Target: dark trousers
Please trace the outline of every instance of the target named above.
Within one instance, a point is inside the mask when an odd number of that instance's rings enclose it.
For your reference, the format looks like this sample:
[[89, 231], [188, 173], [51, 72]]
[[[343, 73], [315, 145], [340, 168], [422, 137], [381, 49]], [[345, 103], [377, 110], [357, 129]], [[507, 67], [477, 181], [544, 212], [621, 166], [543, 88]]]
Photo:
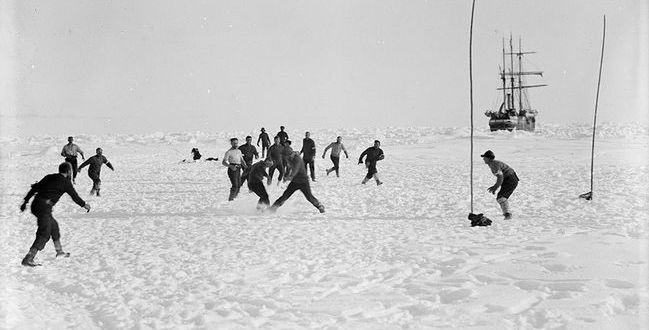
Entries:
[[77, 178], [76, 177], [78, 172], [78, 167], [77, 158], [76, 156], [74, 157], [67, 157], [66, 156], [65, 161], [71, 164], [73, 175], [73, 180]]
[[332, 155], [330, 158], [333, 164], [333, 167], [329, 170], [331, 171], [335, 171], [336, 175], [339, 176], [339, 164], [340, 158]]
[[504, 177], [503, 182], [499, 191], [497, 195], [497, 199], [502, 197], [508, 199], [514, 191], [516, 188], [518, 184], [518, 178], [514, 176], [508, 176]]
[[309, 173], [308, 172], [309, 169], [310, 171], [310, 175], [311, 179], [315, 181], [315, 164], [314, 157], [312, 156], [310, 157], [303, 157], [303, 159], [305, 167], [305, 172]]
[[269, 196], [267, 193], [263, 182], [262, 181], [258, 181], [256, 182], [249, 182], [248, 186], [250, 190], [254, 192], [256, 195], [260, 197], [258, 203], [259, 204], [270, 205]]
[[99, 192], [101, 184], [101, 181], [98, 173], [93, 173], [89, 171], [88, 174], [88, 175], [91, 179], [93, 181], [93, 185], [92, 190]]
[[285, 172], [285, 168], [282, 160], [273, 160], [273, 164], [269, 169], [269, 181], [272, 180], [273, 175], [276, 168], [279, 172], [279, 176], [278, 179], [280, 183], [284, 176]]
[[237, 196], [239, 192], [241, 184], [241, 170], [239, 166], [237, 166], [235, 170], [233, 170], [229, 168], [228, 169], [227, 173], [231, 183], [232, 184], [228, 200], [230, 201], [234, 200]]
[[376, 162], [377, 161], [369, 161], [371, 162], [367, 162], [366, 164], [368, 171], [367, 175], [366, 176], [367, 179], [371, 179], [373, 176], [373, 175], [377, 173]]
[[264, 158], [265, 156], [265, 151], [266, 153], [269, 148], [269, 145], [262, 143], [262, 156], [260, 157]]
[[284, 192], [280, 198], [275, 201], [272, 207], [276, 208], [282, 206], [286, 200], [288, 200], [295, 191], [299, 190], [303, 193], [306, 198], [314, 207], [318, 208], [320, 205], [319, 201], [314, 197], [311, 191], [310, 187], [309, 182], [298, 183], [291, 181]]
[[243, 170], [241, 175], [240, 186], [243, 186], [244, 184], [248, 179], [251, 167], [253, 164], [253, 162], [251, 160], [250, 162], [246, 162], [247, 167], [244, 169]]
[[31, 249], [42, 250], [51, 237], [55, 242], [60, 240], [60, 234], [58, 222], [52, 217], [52, 207], [47, 200], [37, 198], [33, 200], [31, 207], [31, 211], [37, 218], [37, 224], [38, 228], [36, 233], [36, 237], [32, 245]]

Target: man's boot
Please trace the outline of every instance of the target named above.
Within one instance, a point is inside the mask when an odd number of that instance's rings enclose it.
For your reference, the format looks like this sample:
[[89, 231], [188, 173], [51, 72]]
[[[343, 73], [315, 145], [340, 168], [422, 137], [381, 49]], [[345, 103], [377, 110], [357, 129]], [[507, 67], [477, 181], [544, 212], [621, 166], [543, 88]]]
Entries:
[[35, 256], [37, 252], [38, 251], [34, 249], [30, 249], [30, 250], [23, 259], [21, 263], [24, 266], [33, 267], [38, 266], [42, 265], [40, 264], [35, 262], [34, 259]]
[[56, 253], [56, 258], [61, 257], [66, 257], [66, 258], [70, 256], [70, 253], [65, 252], [62, 250], [62, 246], [60, 240], [58, 241], [53, 241], [55, 247]]

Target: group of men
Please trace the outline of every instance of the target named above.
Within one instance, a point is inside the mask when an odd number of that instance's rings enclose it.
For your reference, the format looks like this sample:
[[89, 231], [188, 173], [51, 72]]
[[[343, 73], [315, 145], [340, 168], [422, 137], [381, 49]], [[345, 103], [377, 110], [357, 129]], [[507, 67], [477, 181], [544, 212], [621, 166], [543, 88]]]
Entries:
[[[291, 181], [283, 194], [269, 209], [274, 210], [283, 204], [295, 191], [300, 190], [305, 196], [320, 212], [324, 212], [324, 207], [313, 195], [310, 188], [309, 173], [311, 181], [316, 181], [315, 172], [315, 166], [316, 144], [310, 136], [310, 132], [305, 132], [300, 152], [294, 151], [284, 126], [280, 126], [280, 130], [273, 138], [274, 142], [271, 146], [269, 135], [263, 127], [257, 141], [257, 146], [262, 142], [262, 159], [266, 153], [266, 158], [253, 165], [253, 159], [258, 159], [259, 155], [256, 148], [252, 143], [252, 137], [247, 135], [245, 144], [239, 146], [237, 138], [230, 138], [231, 148], [225, 153], [222, 164], [228, 168], [227, 172], [231, 185], [228, 201], [232, 201], [236, 198], [244, 182], [248, 180], [248, 188], [259, 196], [258, 208], [270, 205], [269, 198], [264, 185], [264, 178], [267, 185], [271, 185], [275, 171], [278, 170], [278, 183], [284, 181]], [[380, 148], [380, 143], [377, 139], [374, 145], [363, 152], [359, 159], [359, 164], [365, 162], [368, 169], [368, 173], [362, 182], [364, 184], [374, 177], [378, 186], [382, 183], [377, 175], [376, 163], [384, 158], [383, 152]], [[348, 159], [349, 155], [342, 142], [342, 137], [338, 136], [336, 140], [327, 146], [324, 151], [322, 156], [324, 160], [327, 151], [331, 149], [330, 157], [333, 164], [332, 168], [326, 170], [327, 175], [335, 171], [339, 177], [339, 161], [341, 150]]]
[[[252, 137], [247, 135], [245, 144], [239, 146], [237, 137], [230, 140], [231, 147], [225, 154], [222, 164], [228, 168], [227, 173], [232, 185], [229, 197], [230, 202], [236, 198], [243, 183], [248, 181], [248, 188], [258, 196], [258, 208], [269, 207], [272, 212], [284, 204], [297, 190], [301, 191], [309, 202], [323, 214], [326, 209], [312, 194], [307, 169], [311, 171], [311, 180], [315, 181], [314, 162], [316, 151], [315, 143], [306, 131], [301, 151], [293, 151], [287, 134], [282, 125], [271, 146], [267, 133], [263, 127], [257, 143], [262, 142], [262, 159], [266, 153], [266, 158], [253, 164], [253, 159], [258, 159], [259, 155], [252, 143]], [[70, 195], [75, 203], [89, 211], [91, 207], [78, 195], [73, 186], [79, 169], [89, 165], [88, 175], [94, 183], [90, 194], [100, 195], [100, 170], [104, 163], [112, 170], [115, 170], [105, 157], [101, 148], [97, 148], [95, 155], [86, 160], [83, 152], [74, 142], [73, 136], [69, 138], [61, 153], [66, 160], [59, 165], [58, 173], [48, 175], [38, 182], [32, 185], [20, 207], [21, 212], [25, 210], [32, 196], [31, 211], [37, 218], [36, 238], [22, 261], [22, 265], [31, 267], [40, 265], [33, 260], [37, 253], [42, 250], [47, 242], [52, 238], [56, 252], [56, 257], [69, 257], [69, 253], [64, 252], [62, 248], [58, 223], [52, 215], [52, 209], [64, 193]], [[497, 199], [505, 219], [512, 219], [508, 199], [516, 188], [519, 180], [515, 171], [503, 162], [496, 160], [493, 152], [489, 150], [481, 156], [497, 179], [496, 183], [487, 190], [493, 194], [498, 190]], [[384, 154], [380, 146], [380, 141], [376, 140], [373, 145], [361, 153], [358, 163], [365, 163], [368, 171], [362, 182], [363, 185], [373, 178], [378, 186], [382, 184], [377, 174], [377, 162], [384, 159]], [[283, 179], [290, 182], [281, 196], [271, 206], [264, 182], [271, 185], [274, 168], [279, 170], [279, 182]], [[326, 170], [327, 175], [334, 171], [339, 177], [339, 160], [341, 151], [349, 158], [340, 136], [325, 148], [322, 157], [325, 158], [326, 152], [331, 149], [330, 157], [333, 164], [332, 168]], [[85, 160], [77, 169], [77, 153]], [[195, 160], [198, 149], [193, 150]]]
[[[102, 148], [96, 148], [96, 154], [86, 160], [83, 151], [75, 144], [73, 137], [68, 137], [68, 142], [63, 148], [61, 154], [66, 160], [58, 166], [58, 173], [48, 175], [36, 183], [32, 185], [20, 207], [20, 212], [24, 212], [30, 200], [34, 196], [30, 209], [37, 219], [37, 226], [36, 237], [28, 252], [21, 262], [23, 266], [38, 266], [34, 259], [38, 251], [42, 250], [47, 242], [52, 238], [56, 252], [56, 257], [70, 257], [69, 253], [63, 251], [60, 239], [60, 232], [58, 223], [52, 214], [52, 209], [63, 194], [67, 193], [75, 203], [89, 211], [91, 207], [79, 196], [73, 186], [76, 182], [77, 172], [88, 165], [88, 175], [93, 182], [90, 194], [100, 196], [100, 188], [101, 184], [100, 175], [101, 168], [104, 163], [114, 172], [112, 164], [103, 155]], [[81, 165], [77, 166], [77, 157], [78, 153], [84, 161]]]

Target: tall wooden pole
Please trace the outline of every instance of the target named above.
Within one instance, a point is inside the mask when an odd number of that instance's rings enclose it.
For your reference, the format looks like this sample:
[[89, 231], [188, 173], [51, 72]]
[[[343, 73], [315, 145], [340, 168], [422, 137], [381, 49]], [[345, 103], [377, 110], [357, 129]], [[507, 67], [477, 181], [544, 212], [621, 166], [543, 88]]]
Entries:
[[473, 28], [474, 16], [475, 4], [475, 0], [472, 0], [470, 27], [469, 52], [469, 68], [470, 90], [470, 122], [471, 126], [470, 145], [470, 183], [471, 205], [471, 213], [475, 212], [474, 211], [474, 197], [473, 176], [474, 168], [473, 163], [474, 145], [473, 141], [474, 133], [473, 108], [474, 108], [473, 101], [473, 85], [472, 62], [472, 50]]
[[598, 79], [596, 98], [595, 105], [593, 127], [592, 139], [591, 158], [591, 167], [590, 190], [590, 199], [592, 199], [593, 190], [594, 174], [594, 154], [595, 146], [596, 128], [598, 105], [599, 96], [601, 81], [602, 69], [603, 63], [605, 42], [606, 30], [606, 18], [604, 14], [603, 21], [603, 28], [602, 43], [600, 61]]

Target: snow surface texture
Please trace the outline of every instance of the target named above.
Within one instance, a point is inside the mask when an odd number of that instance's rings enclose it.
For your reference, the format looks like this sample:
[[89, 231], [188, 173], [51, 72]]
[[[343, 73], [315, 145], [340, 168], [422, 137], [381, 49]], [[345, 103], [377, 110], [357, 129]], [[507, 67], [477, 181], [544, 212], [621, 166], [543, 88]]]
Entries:
[[[51, 242], [36, 258], [45, 265], [31, 269], [19, 264], [32, 242], [36, 227], [33, 215], [17, 209], [30, 184], [55, 171], [64, 137], [40, 137], [2, 140], [1, 269], [0, 329], [72, 328], [205, 329], [280, 328], [373, 329], [418, 328], [525, 329], [648, 329], [648, 269], [649, 133], [643, 126], [601, 126], [597, 142], [594, 200], [589, 202], [576, 197], [589, 190], [590, 132], [587, 126], [545, 126], [534, 132], [476, 132], [475, 161], [475, 208], [495, 221], [491, 227], [469, 227], [468, 129], [393, 128], [369, 130], [313, 131], [319, 157], [325, 145], [341, 134], [352, 158], [341, 161], [341, 178], [324, 175], [330, 159], [316, 158], [317, 182], [312, 184], [313, 193], [327, 208], [321, 216], [298, 191], [276, 214], [259, 214], [255, 209], [256, 197], [244, 188], [237, 201], [227, 202], [229, 182], [221, 162], [178, 163], [196, 146], [205, 157], [221, 157], [227, 148], [229, 134], [155, 134], [144, 136], [77, 136], [77, 142], [89, 155], [100, 145], [117, 171], [102, 170], [102, 197], [86, 197], [92, 185], [85, 169], [78, 177], [76, 188], [94, 209], [87, 214], [64, 196], [53, 211], [61, 226], [63, 246], [73, 257], [57, 261]], [[515, 219], [504, 222], [494, 197], [485, 190], [496, 181], [478, 155], [488, 149], [515, 169], [522, 181], [510, 200]], [[356, 163], [357, 156], [378, 137], [387, 156], [377, 167], [385, 185], [359, 184], [366, 170]], [[301, 146], [302, 131], [289, 130], [296, 148]], [[268, 188], [272, 201], [279, 196], [284, 186]]]

